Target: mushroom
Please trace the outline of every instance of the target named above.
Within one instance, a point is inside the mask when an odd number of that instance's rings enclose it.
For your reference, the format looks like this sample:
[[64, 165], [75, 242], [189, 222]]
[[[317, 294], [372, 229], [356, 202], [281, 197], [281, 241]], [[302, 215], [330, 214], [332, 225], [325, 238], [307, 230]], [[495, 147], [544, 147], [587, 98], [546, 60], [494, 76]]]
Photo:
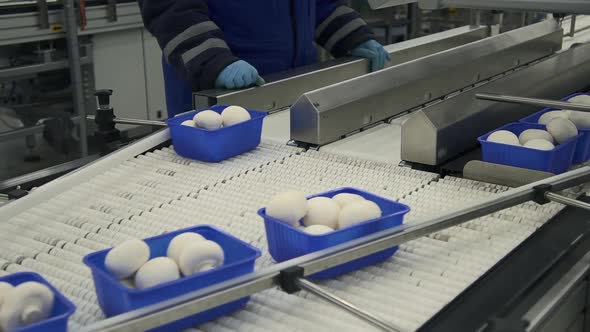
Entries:
[[20, 284], [12, 289], [6, 297], [0, 311], [0, 326], [7, 332], [11, 332], [15, 330], [38, 322], [47, 319], [50, 315], [53, 309], [54, 301], [55, 296], [50, 288], [43, 284], [31, 281]]
[[0, 308], [1, 308], [4, 301], [10, 291], [14, 289], [14, 286], [6, 282], [0, 282]]
[[363, 201], [347, 205], [341, 211], [339, 215], [339, 221], [338, 219], [339, 228], [342, 228], [350, 226], [354, 224], [378, 218], [381, 216], [382, 212], [378, 205], [371, 201], [366, 200]]
[[171, 259], [167, 257], [157, 257], [144, 264], [137, 272], [135, 276], [135, 288], [142, 289], [154, 286], [171, 281], [176, 280], [180, 278], [179, 270], [177, 264]]
[[303, 220], [303, 224], [307, 226], [316, 225], [323, 225], [329, 227], [333, 229], [337, 228], [338, 224], [338, 218], [340, 211], [340, 205], [334, 200], [330, 198], [326, 197], [314, 197], [308, 201], [308, 211]]
[[178, 264], [180, 254], [187, 245], [194, 242], [205, 241], [206, 239], [198, 233], [191, 232], [188, 232], [177, 235], [170, 241], [167, 251], [167, 256], [172, 259]]
[[244, 122], [251, 119], [251, 115], [247, 110], [242, 107], [238, 106], [229, 106], [222, 111], [221, 116], [223, 122], [223, 126], [227, 127], [239, 123]]
[[312, 225], [310, 226], [305, 228], [302, 230], [306, 233], [314, 235], [319, 235], [328, 233], [334, 231], [334, 229], [324, 225]]
[[217, 243], [208, 240], [188, 244], [179, 256], [179, 266], [182, 273], [186, 276], [205, 271], [221, 266], [224, 262], [224, 251]]
[[218, 113], [214, 111], [210, 110], [206, 110], [198, 113], [194, 116], [193, 120], [198, 127], [210, 130], [218, 129], [222, 127], [222, 116]]
[[357, 194], [345, 193], [341, 193], [336, 195], [332, 198], [341, 206], [339, 207], [343, 207], [351, 203], [362, 201], [365, 199], [361, 196]]
[[286, 191], [278, 194], [272, 197], [266, 208], [266, 214], [271, 217], [275, 218], [286, 223], [296, 226], [299, 222], [306, 214], [308, 210], [308, 202], [304, 193], [295, 191]]
[[123, 242], [110, 250], [107, 254], [105, 260], [105, 267], [110, 273], [118, 279], [124, 279], [130, 276], [138, 270], [143, 265], [147, 262], [150, 256], [150, 250], [148, 246], [144, 241], [136, 239], [132, 239]]

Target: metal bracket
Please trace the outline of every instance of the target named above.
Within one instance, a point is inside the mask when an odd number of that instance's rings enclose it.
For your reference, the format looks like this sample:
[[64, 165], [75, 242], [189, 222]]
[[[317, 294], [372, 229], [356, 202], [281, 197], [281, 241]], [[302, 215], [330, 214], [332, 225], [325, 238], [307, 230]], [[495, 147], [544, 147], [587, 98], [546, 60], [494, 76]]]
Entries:
[[37, 0], [37, 8], [39, 15], [39, 28], [42, 29], [48, 29], [49, 27], [49, 16], [48, 9], [47, 0]]
[[108, 0], [107, 3], [106, 10], [107, 8], [107, 20], [111, 22], [115, 22], [118, 20], [117, 9], [117, 1], [115, 0]]
[[297, 281], [304, 276], [304, 269], [299, 266], [293, 266], [280, 271], [279, 280], [279, 285], [283, 291], [289, 294], [293, 294], [301, 290], [299, 286]]
[[540, 205], [543, 205], [549, 203], [550, 201], [546, 196], [546, 192], [551, 192], [552, 188], [553, 187], [549, 184], [542, 184], [533, 188], [535, 192], [532, 201]]
[[28, 191], [18, 188], [7, 193], [8, 199], [10, 200], [14, 200], [19, 199], [28, 195]]
[[516, 104], [536, 106], [549, 108], [562, 109], [566, 109], [570, 110], [590, 112], [590, 106], [585, 104], [575, 103], [564, 101], [558, 101], [545, 99], [521, 97], [487, 93], [477, 93], [475, 96], [477, 99], [484, 100]]

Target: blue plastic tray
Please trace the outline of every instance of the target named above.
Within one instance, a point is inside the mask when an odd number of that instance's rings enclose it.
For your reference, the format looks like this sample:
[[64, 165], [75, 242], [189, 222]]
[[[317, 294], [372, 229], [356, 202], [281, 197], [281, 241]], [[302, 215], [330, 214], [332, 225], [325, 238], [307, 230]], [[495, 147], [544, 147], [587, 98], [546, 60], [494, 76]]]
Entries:
[[[150, 259], [155, 257], [166, 256], [168, 244], [176, 235], [187, 232], [193, 232], [198, 233], [207, 239], [215, 242], [223, 248], [225, 255], [225, 264], [218, 268], [145, 289], [140, 290], [126, 287], [106, 270], [104, 262], [109, 249], [104, 250], [90, 254], [84, 257], [84, 263], [91, 268], [99, 304], [105, 315], [109, 317], [137, 309], [195, 291], [223, 281], [253, 272], [255, 260], [262, 254], [258, 249], [234, 237], [211, 226], [197, 226], [145, 239], [151, 251]], [[240, 308], [248, 302], [249, 296], [208, 310], [160, 327], [151, 331], [176, 331], [191, 327], [217, 318], [232, 312]]]
[[[230, 126], [221, 128], [216, 130], [209, 130], [185, 126], [180, 125], [184, 120], [192, 120], [195, 115], [203, 110], [199, 110], [181, 114], [173, 118], [167, 120], [174, 148], [178, 154], [187, 158], [208, 162], [219, 162], [251, 150], [255, 148], [260, 144], [263, 120], [267, 113], [253, 110], [248, 110], [251, 116], [250, 120]], [[220, 113], [228, 106], [222, 105], [217, 105], [206, 109]]]
[[[586, 161], [590, 160], [590, 129], [579, 129], [579, 132], [581, 135], [577, 143], [573, 159], [574, 164], [582, 163]], [[522, 119], [519, 121], [526, 123], [532, 123], [537, 124], [540, 117], [544, 114], [550, 111], [557, 110], [552, 108], [546, 108], [542, 110], [529, 116]], [[580, 95], [590, 95], [586, 93], [575, 93], [560, 100], [566, 101], [573, 97]]]
[[[267, 239], [271, 256], [278, 262], [284, 261], [320, 250], [397, 226], [402, 224], [404, 215], [411, 210], [408, 206], [358, 189], [350, 188], [341, 188], [335, 190], [311, 196], [309, 198], [321, 196], [330, 198], [340, 193], [350, 193], [357, 194], [376, 203], [382, 211], [382, 217], [361, 223], [325, 234], [317, 235], [312, 235], [267, 215], [264, 207], [257, 212], [264, 219]], [[330, 278], [383, 261], [392, 256], [397, 251], [396, 246], [332, 268], [315, 274], [309, 278], [322, 279]]]
[[556, 148], [550, 151], [544, 151], [531, 149], [520, 146], [515, 146], [496, 143], [487, 141], [488, 136], [492, 133], [499, 130], [506, 130], [512, 132], [518, 136], [526, 129], [539, 129], [546, 130], [546, 126], [537, 124], [527, 123], [519, 122], [521, 123], [511, 123], [478, 138], [482, 146], [482, 156], [484, 161], [494, 163], [548, 172], [556, 174], [562, 173], [568, 170], [571, 166], [577, 140], [580, 136], [572, 138], [563, 144], [556, 146]]
[[8, 275], [0, 278], [0, 281], [9, 283], [16, 286], [25, 282], [33, 281], [41, 283], [49, 287], [55, 295], [53, 310], [49, 318], [35, 324], [16, 330], [16, 332], [66, 332], [69, 318], [76, 310], [75, 306], [53, 286], [37, 273], [27, 272], [21, 272]]

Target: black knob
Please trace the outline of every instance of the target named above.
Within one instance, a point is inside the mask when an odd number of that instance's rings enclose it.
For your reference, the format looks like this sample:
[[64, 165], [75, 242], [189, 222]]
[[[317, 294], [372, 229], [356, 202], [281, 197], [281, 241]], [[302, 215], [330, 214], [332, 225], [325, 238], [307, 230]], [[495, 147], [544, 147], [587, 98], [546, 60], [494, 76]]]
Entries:
[[94, 94], [98, 99], [98, 104], [101, 106], [109, 106], [110, 104], [110, 97], [113, 93], [113, 90], [109, 89], [103, 89], [99, 90], [96, 90]]

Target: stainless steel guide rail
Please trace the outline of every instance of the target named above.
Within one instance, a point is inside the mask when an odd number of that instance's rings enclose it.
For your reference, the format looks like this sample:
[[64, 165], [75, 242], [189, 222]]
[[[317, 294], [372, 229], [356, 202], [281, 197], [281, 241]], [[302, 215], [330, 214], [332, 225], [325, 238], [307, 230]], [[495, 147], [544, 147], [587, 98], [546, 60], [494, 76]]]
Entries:
[[312, 91], [303, 94], [291, 108], [291, 139], [298, 142], [316, 145], [323, 145], [337, 140], [348, 134], [395, 116], [418, 108], [508, 71], [551, 55], [561, 49], [563, 32], [555, 20], [548, 20], [440, 52], [353, 79]]
[[552, 100], [536, 98], [530, 98], [497, 94], [482, 93], [478, 93], [474, 96], [478, 99], [492, 101], [511, 103], [517, 104], [528, 105], [552, 108], [561, 109], [573, 110], [590, 112], [590, 105], [560, 101], [556, 101]]
[[[552, 195], [546, 193], [547, 187], [554, 193], [590, 181], [590, 167], [583, 167], [578, 169], [524, 186], [513, 189], [460, 210], [428, 220], [398, 227], [358, 239], [324, 250], [313, 253], [275, 265], [262, 271], [253, 273], [138, 310], [110, 318], [85, 328], [84, 331], [135, 331], [151, 329], [244, 297], [262, 291], [282, 285], [281, 272], [293, 268], [301, 268], [304, 277], [359, 258], [424, 236], [525, 202], [550, 199]], [[331, 302], [337, 304], [338, 300]], [[292, 281], [297, 283], [298, 279]]]
[[[279, 77], [266, 77], [269, 82], [261, 87], [236, 91], [218, 90], [201, 91], [193, 94], [193, 103], [196, 109], [204, 108], [217, 104], [235, 104], [254, 109], [273, 111], [284, 109], [292, 105], [303, 93], [368, 73], [368, 61], [363, 59], [339, 60], [320, 65], [315, 65], [285, 73]], [[389, 65], [395, 65], [485, 38], [488, 36], [488, 27], [474, 27], [466, 26], [387, 46], [386, 50], [390, 53], [392, 60]]]

